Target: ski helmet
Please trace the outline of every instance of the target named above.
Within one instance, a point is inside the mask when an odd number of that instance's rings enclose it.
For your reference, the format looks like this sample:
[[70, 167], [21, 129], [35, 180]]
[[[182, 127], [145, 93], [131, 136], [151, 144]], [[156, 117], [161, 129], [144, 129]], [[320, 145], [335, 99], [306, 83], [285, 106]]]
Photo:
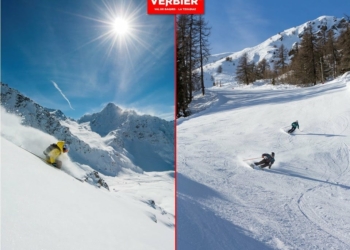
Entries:
[[273, 152], [271, 154], [273, 158], [275, 155], [275, 153]]
[[65, 153], [69, 151], [69, 146], [66, 144], [64, 144], [63, 147], [63, 152]]

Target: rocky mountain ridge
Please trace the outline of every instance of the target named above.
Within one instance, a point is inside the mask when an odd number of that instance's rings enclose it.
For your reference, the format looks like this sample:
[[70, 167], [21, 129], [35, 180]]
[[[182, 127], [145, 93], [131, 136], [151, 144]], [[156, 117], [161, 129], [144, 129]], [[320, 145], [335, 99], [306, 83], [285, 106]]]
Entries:
[[[91, 115], [86, 115], [77, 121], [67, 117], [60, 110], [56, 110], [45, 108], [23, 95], [18, 91], [1, 82], [1, 104], [8, 112], [13, 113], [21, 117], [23, 125], [30, 126], [54, 136], [59, 140], [65, 140], [70, 146], [70, 157], [75, 161], [81, 164], [85, 164], [105, 175], [115, 176], [121, 171], [128, 169], [138, 172], [147, 171], [161, 171], [174, 169], [174, 127], [173, 122], [168, 122], [156, 117], [148, 116], [141, 116], [133, 111], [124, 111], [110, 102], [101, 112]], [[120, 117], [118, 113], [122, 114]]]
[[110, 102], [101, 112], [83, 116], [78, 121], [79, 124], [86, 124], [94, 132], [103, 137], [106, 144], [115, 148], [124, 148], [133, 156], [134, 161], [137, 165], [144, 166], [143, 169], [149, 171], [160, 170], [164, 167], [157, 167], [159, 161], [164, 162], [160, 165], [168, 165], [167, 170], [172, 170], [174, 165], [174, 121], [166, 121], [154, 116], [146, 115], [138, 115], [134, 110], [124, 110]]

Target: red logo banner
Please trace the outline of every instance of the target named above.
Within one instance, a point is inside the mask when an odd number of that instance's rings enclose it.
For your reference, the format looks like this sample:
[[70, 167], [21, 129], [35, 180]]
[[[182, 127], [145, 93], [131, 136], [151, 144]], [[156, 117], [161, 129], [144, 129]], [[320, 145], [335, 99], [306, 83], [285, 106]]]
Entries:
[[204, 0], [147, 0], [147, 13], [150, 14], [200, 14], [204, 14]]

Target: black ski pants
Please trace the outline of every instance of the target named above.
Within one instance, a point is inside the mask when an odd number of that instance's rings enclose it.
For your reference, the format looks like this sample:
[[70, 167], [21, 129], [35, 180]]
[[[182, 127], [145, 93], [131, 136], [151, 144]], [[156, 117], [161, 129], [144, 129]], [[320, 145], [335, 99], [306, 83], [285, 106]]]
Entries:
[[288, 129], [288, 133], [291, 133], [295, 131], [296, 127], [292, 127], [289, 131]]
[[270, 162], [268, 160], [264, 159], [259, 162], [254, 162], [255, 165], [260, 165], [262, 168], [267, 167], [269, 166]]

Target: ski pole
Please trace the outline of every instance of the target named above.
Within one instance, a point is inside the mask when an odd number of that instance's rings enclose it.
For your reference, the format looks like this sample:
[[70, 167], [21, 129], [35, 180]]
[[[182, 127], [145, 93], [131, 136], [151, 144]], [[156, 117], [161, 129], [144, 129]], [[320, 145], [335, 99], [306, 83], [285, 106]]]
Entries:
[[257, 158], [246, 159], [242, 160], [244, 161], [256, 159], [262, 158], [260, 157], [255, 157]]

